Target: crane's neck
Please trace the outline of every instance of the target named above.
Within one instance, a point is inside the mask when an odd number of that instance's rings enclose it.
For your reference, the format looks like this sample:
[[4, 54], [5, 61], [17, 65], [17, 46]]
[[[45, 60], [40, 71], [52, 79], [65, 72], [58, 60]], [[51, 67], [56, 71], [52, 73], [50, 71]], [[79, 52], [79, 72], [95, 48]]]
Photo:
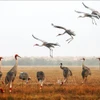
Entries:
[[63, 69], [62, 65], [60, 65], [60, 68]]
[[82, 68], [84, 68], [85, 64], [84, 66], [84, 61], [85, 61], [84, 59], [82, 63]]
[[18, 63], [17, 57], [15, 60], [15, 69], [17, 69]]

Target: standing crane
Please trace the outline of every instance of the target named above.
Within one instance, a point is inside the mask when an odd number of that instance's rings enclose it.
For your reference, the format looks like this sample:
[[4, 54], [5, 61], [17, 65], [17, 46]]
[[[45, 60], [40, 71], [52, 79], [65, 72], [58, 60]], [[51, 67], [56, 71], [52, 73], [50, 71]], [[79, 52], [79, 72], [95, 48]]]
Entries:
[[60, 67], [63, 71], [64, 80], [61, 84], [61, 85], [66, 82], [68, 81], [68, 77], [71, 76], [72, 76], [72, 71], [67, 67], [63, 67], [63, 65], [64, 64], [60, 63]]
[[42, 89], [45, 77], [45, 75], [43, 71], [38, 71], [37, 74], [37, 79], [40, 84], [40, 89]]
[[44, 43], [42, 45], [36, 44], [33, 46], [39, 46], [40, 47], [44, 46], [48, 48], [49, 48], [50, 52], [50, 57], [53, 57], [53, 49], [51, 49], [55, 47], [53, 46], [61, 46], [57, 43], [49, 43], [42, 40], [38, 38], [36, 38], [33, 34], [32, 36], [33, 38], [42, 42]]
[[100, 58], [96, 58], [99, 60], [99, 71], [100, 69]]
[[20, 72], [19, 79], [26, 80], [26, 82], [27, 84], [30, 79], [31, 81], [31, 77], [29, 77], [28, 73], [24, 72]]
[[69, 29], [63, 28], [65, 27], [55, 25], [52, 23], [51, 25], [56, 28], [59, 28], [64, 30], [64, 33], [56, 35], [59, 36], [64, 35], [66, 33], [72, 37], [68, 39], [65, 41], [68, 41], [69, 44], [73, 39], [73, 36], [75, 36], [75, 33]]
[[98, 25], [97, 24], [94, 18], [100, 19], [97, 17], [97, 15], [87, 13], [79, 11], [77, 11], [75, 10], [76, 13], [82, 13], [84, 15], [82, 16], [77, 17], [79, 18], [83, 18], [87, 17], [92, 19], [92, 24]]
[[[0, 80], [2, 80], [2, 74], [3, 76], [1, 69], [1, 61], [3, 58], [4, 57], [0, 57]], [[4, 84], [3, 80], [2, 83], [3, 84]]]
[[90, 13], [96, 15], [96, 16], [99, 20], [100, 16], [100, 12], [98, 12], [98, 11], [91, 8], [87, 6], [82, 2], [83, 6], [88, 9], [92, 11], [92, 13]]
[[82, 58], [83, 62], [82, 63], [82, 71], [81, 76], [82, 74], [83, 82], [81, 83], [86, 83], [87, 81], [88, 74], [89, 75], [91, 75], [91, 71], [89, 67], [88, 69], [88, 67], [84, 65], [85, 58]]
[[[4, 57], [0, 57], [0, 79], [3, 85], [4, 83], [2, 80], [2, 74], [3, 76], [1, 69], [1, 61], [3, 58]], [[1, 87], [0, 89], [1, 93], [4, 93], [4, 91]]]
[[5, 84], [8, 85], [9, 83], [9, 92], [12, 92], [12, 84], [14, 81], [17, 73], [17, 69], [18, 63], [17, 57], [18, 57], [22, 58], [17, 54], [15, 54], [15, 61], [16, 61], [14, 66], [8, 71], [6, 76], [5, 79]]

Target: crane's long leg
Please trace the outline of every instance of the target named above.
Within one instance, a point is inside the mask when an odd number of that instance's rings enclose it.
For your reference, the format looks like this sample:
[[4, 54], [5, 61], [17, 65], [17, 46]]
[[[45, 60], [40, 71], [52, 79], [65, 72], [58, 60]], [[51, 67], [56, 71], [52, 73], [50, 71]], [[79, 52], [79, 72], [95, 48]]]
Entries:
[[50, 57], [53, 58], [53, 51], [54, 50], [50, 49]]
[[92, 18], [92, 24], [98, 25], [97, 24], [94, 18]]
[[66, 83], [68, 79], [69, 78], [64, 78], [63, 82]]
[[10, 85], [9, 92], [12, 92], [12, 82], [11, 80]]
[[2, 84], [4, 84], [4, 81], [1, 79], [3, 78], [0, 79]]
[[97, 24], [94, 18], [93, 19], [96, 26]]
[[67, 82], [68, 78], [64, 78], [64, 79], [61, 84], [62, 85]]
[[87, 77], [85, 77], [84, 76], [83, 81], [82, 83], [86, 83], [87, 81]]
[[87, 77], [84, 78], [84, 83], [88, 82], [87, 81]]
[[68, 41], [69, 44], [73, 39], [72, 35], [71, 38], [70, 38], [65, 41]]
[[40, 89], [44, 88], [43, 87], [43, 81], [41, 81]]

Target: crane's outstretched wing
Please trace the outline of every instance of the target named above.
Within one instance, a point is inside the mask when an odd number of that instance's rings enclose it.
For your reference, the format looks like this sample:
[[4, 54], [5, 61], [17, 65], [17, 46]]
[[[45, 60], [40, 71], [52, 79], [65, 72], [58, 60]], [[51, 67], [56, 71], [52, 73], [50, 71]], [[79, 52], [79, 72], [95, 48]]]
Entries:
[[87, 14], [87, 13], [79, 11], [73, 10], [78, 13], [82, 13]]
[[82, 2], [82, 3], [84, 6], [85, 7], [88, 9], [89, 9], [93, 12], [91, 13], [97, 15], [98, 20], [100, 17], [100, 13], [98, 11], [87, 6]]
[[33, 35], [31, 36], [37, 40], [38, 40], [42, 42], [47, 42], [45, 41], [44, 41], [36, 37], [32, 34]]
[[74, 12], [81, 13], [82, 13], [89, 16], [89, 15], [93, 17], [97, 17], [95, 18], [99, 19], [99, 16], [95, 14], [91, 14], [79, 11], [74, 10], [76, 11]]
[[52, 23], [51, 25], [55, 27], [55, 28], [59, 28], [62, 29], [67, 30], [67, 29], [61, 26], [57, 26]]
[[90, 9], [92, 11], [97, 11], [87, 6], [82, 2], [82, 4], [83, 4], [85, 8]]

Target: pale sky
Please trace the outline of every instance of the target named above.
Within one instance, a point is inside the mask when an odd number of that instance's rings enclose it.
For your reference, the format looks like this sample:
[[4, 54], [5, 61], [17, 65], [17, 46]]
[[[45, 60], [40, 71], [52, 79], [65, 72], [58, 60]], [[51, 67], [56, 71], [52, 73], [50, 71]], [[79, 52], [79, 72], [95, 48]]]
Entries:
[[[16, 53], [20, 55], [21, 56], [32, 56], [36, 57], [37, 56], [41, 56], [43, 57], [48, 56], [49, 58], [49, 49], [45, 47], [33, 47], [34, 44], [39, 43], [37, 44], [42, 44], [42, 42], [35, 40], [32, 36], [32, 34], [37, 37], [48, 42], [56, 43], [56, 42], [60, 44], [62, 46], [53, 48], [53, 55], [54, 57], [59, 56], [100, 56], [100, 44], [99, 46], [100, 40], [100, 20], [96, 19], [97, 25], [97, 26], [92, 24], [92, 20], [89, 18], [78, 18], [79, 14], [74, 11], [75, 10], [91, 13], [91, 11], [87, 9], [82, 5], [82, 1], [0, 1], [0, 44], [1, 48], [0, 52], [0, 56], [12, 56]], [[70, 36], [66, 34], [62, 36], [57, 37], [55, 36], [59, 33], [63, 33], [64, 31], [60, 29], [54, 28], [51, 24], [51, 23], [62, 26], [68, 29], [71, 29], [76, 35], [72, 41], [68, 44], [66, 41]], [[86, 5], [99, 11], [100, 11], [100, 1], [83, 1]]]

